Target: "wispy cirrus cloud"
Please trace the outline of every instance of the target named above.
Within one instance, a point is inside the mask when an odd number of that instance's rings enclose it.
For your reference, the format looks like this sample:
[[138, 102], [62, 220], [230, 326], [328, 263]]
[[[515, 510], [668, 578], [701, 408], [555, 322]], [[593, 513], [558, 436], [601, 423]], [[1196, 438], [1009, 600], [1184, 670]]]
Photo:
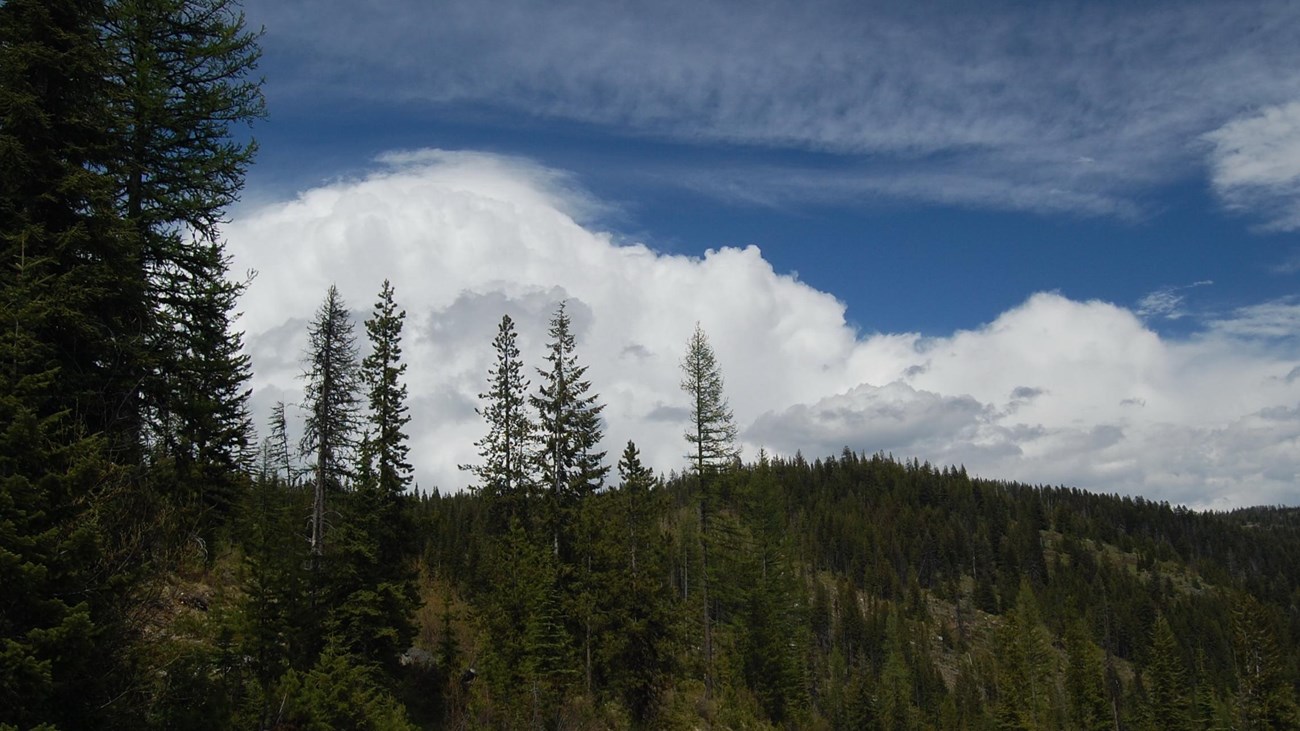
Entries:
[[[1252, 153], [1222, 153], [1251, 129], [1231, 126], [1242, 110], [1284, 107], [1300, 98], [1300, 48], [1294, 42], [1300, 6], [1281, 0], [1175, 4], [863, 3], [834, 0], [687, 1], [612, 3], [578, 0], [555, 3], [397, 0], [360, 4], [338, 0], [250, 0], [250, 16], [268, 26], [269, 58], [291, 70], [295, 86], [270, 84], [273, 101], [290, 104], [307, 99], [426, 105], [507, 125], [547, 119], [586, 123], [605, 133], [680, 143], [739, 145], [756, 154], [804, 150], [854, 162], [821, 195], [843, 200], [898, 198], [989, 208], [1132, 217], [1143, 209], [1143, 192], [1169, 181], [1199, 175], [1207, 138], [1217, 161], [1230, 158], [1215, 178], [1232, 190]], [[760, 203], [799, 201], [820, 193], [800, 178], [801, 166], [769, 158], [770, 175], [682, 176], [688, 183], [717, 194]]]
[[[1300, 100], [1288, 104], [1268, 107], [1235, 119], [1205, 136], [1213, 145], [1211, 156], [1211, 182], [1224, 203], [1231, 209], [1263, 216], [1269, 229], [1286, 231], [1300, 229]], [[1294, 266], [1293, 259], [1283, 266]]]
[[1204, 280], [1185, 285], [1164, 287], [1149, 293], [1141, 298], [1137, 303], [1136, 314], [1145, 319], [1158, 318], [1170, 320], [1176, 320], [1184, 317], [1188, 314], [1183, 305], [1186, 299], [1185, 291], [1195, 288], [1214, 285], [1212, 280]]

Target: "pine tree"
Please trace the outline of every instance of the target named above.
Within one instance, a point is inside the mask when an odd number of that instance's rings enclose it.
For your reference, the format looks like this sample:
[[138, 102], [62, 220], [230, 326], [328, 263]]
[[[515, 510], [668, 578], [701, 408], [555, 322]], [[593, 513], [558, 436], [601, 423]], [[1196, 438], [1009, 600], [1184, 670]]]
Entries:
[[636, 721], [646, 722], [662, 688], [675, 669], [676, 614], [667, 580], [670, 574], [668, 545], [658, 526], [665, 508], [652, 471], [642, 463], [636, 445], [629, 440], [618, 463], [620, 486], [613, 494], [598, 496], [609, 499], [603, 504], [591, 500], [591, 519], [613, 533], [608, 545], [610, 564], [602, 581], [600, 616], [605, 620], [600, 634], [601, 686], [617, 691]]
[[1056, 684], [1056, 664], [1047, 630], [1041, 623], [1037, 600], [1027, 577], [1022, 577], [1015, 605], [1007, 615], [1007, 621], [998, 631], [997, 644], [999, 704], [999, 715], [1005, 728], [1034, 730], [1051, 728]]
[[317, 558], [324, 553], [325, 501], [327, 492], [343, 490], [350, 473], [349, 463], [354, 447], [358, 416], [358, 390], [361, 385], [352, 323], [348, 312], [335, 286], [331, 285], [314, 321], [310, 326], [306, 370], [302, 376], [307, 382], [304, 395], [306, 415], [299, 453], [314, 456], [314, 493], [311, 535], [312, 555]]
[[401, 380], [407, 365], [401, 361], [401, 341], [405, 312], [396, 307], [390, 282], [385, 280], [371, 317], [365, 323], [372, 351], [362, 362], [361, 368], [367, 389], [370, 412], [369, 422], [373, 432], [371, 447], [376, 480], [381, 493], [394, 496], [402, 494], [411, 482], [411, 466], [407, 460], [409, 450], [404, 429], [410, 418], [406, 404], [407, 388]]
[[[141, 284], [133, 275], [137, 248], [113, 207], [113, 179], [105, 173], [111, 147], [104, 122], [109, 116], [104, 71], [108, 64], [98, 37], [105, 9], [95, 0], [11, 0], [0, 7], [0, 267], [0, 725], [26, 728], [52, 724], [79, 729], [131, 723], [132, 704], [109, 705], [133, 680], [124, 670], [123, 610], [150, 556], [137, 490], [127, 469], [138, 462], [138, 421], [133, 407], [140, 348]], [[130, 563], [119, 561], [124, 550], [137, 550]]]
[[203, 503], [227, 513], [232, 500], [230, 473], [248, 468], [251, 424], [247, 410], [249, 363], [233, 324], [235, 302], [246, 285], [228, 279], [229, 262], [218, 230], [226, 208], [236, 200], [257, 145], [235, 139], [233, 126], [252, 122], [265, 114], [259, 79], [250, 78], [260, 55], [256, 34], [248, 32], [235, 0], [117, 0], [108, 6], [103, 43], [112, 55], [106, 80], [111, 84], [113, 159], [108, 168], [117, 183], [120, 214], [129, 223], [140, 250], [137, 265], [148, 313], [142, 319], [149, 358], [141, 375], [143, 412], [155, 452], [178, 460], [178, 487], [195, 486]]
[[1065, 637], [1065, 648], [1067, 656], [1066, 687], [1069, 695], [1070, 717], [1074, 727], [1086, 731], [1107, 731], [1112, 728], [1111, 711], [1106, 697], [1103, 652], [1089, 639], [1086, 628], [1081, 620], [1076, 619], [1067, 626]]
[[691, 398], [691, 423], [684, 436], [694, 452], [688, 455], [698, 482], [699, 498], [698, 508], [700, 528], [701, 579], [699, 583], [702, 606], [702, 620], [706, 694], [712, 694], [714, 681], [713, 674], [712, 607], [709, 601], [709, 529], [712, 483], [717, 475], [737, 458], [738, 452], [735, 446], [736, 430], [724, 393], [722, 375], [706, 336], [698, 323], [687, 344], [687, 352], [681, 364], [683, 375], [681, 387]]
[[114, 180], [104, 172], [110, 161], [111, 139], [103, 123], [109, 117], [109, 89], [102, 79], [108, 62], [97, 36], [105, 8], [93, 0], [23, 0], [3, 4], [0, 22], [0, 147], [6, 152], [0, 159], [0, 307], [4, 307], [4, 364], [11, 388], [24, 389], [23, 377], [53, 374], [55, 379], [27, 389], [23, 398], [39, 418], [65, 411], [81, 435], [100, 434], [108, 439], [107, 449], [119, 462], [134, 463], [140, 454], [136, 388], [142, 360], [143, 285], [138, 275], [138, 246], [114, 209]]
[[1237, 667], [1237, 695], [1234, 703], [1236, 727], [1249, 730], [1262, 729], [1300, 729], [1300, 710], [1297, 706], [1294, 690], [1284, 675], [1282, 662], [1277, 648], [1278, 622], [1271, 612], [1250, 595], [1242, 595], [1233, 608], [1233, 649]]
[[494, 530], [501, 531], [515, 519], [527, 524], [527, 503], [533, 489], [533, 479], [530, 466], [536, 440], [536, 428], [527, 408], [526, 393], [529, 385], [523, 374], [523, 365], [517, 345], [513, 320], [506, 314], [501, 321], [493, 345], [497, 358], [488, 375], [489, 390], [478, 395], [483, 405], [475, 410], [487, 423], [488, 433], [476, 443], [481, 461], [473, 465], [461, 465], [461, 469], [472, 472], [479, 482], [474, 489], [487, 500]]
[[681, 364], [683, 375], [681, 387], [690, 397], [690, 427], [684, 436], [691, 446], [693, 451], [687, 455], [697, 476], [713, 475], [731, 465], [739, 455], [735, 443], [737, 432], [724, 392], [723, 378], [712, 349], [704, 332], [698, 324], [687, 344], [687, 353]]
[[1188, 688], [1182, 657], [1171, 627], [1164, 614], [1158, 616], [1153, 626], [1151, 658], [1145, 677], [1149, 704], [1148, 711], [1153, 722], [1151, 726], [1174, 731], [1191, 728]]
[[565, 303], [561, 300], [550, 323], [547, 361], [550, 369], [537, 369], [541, 379], [537, 393], [529, 399], [538, 416], [539, 448], [537, 456], [542, 479], [548, 492], [548, 520], [555, 551], [561, 554], [561, 544], [579, 502], [599, 489], [608, 470], [602, 463], [605, 453], [596, 451], [601, 439], [600, 414], [604, 406], [596, 402], [597, 395], [589, 392], [591, 385], [585, 378], [587, 367], [577, 364], [576, 345]]
[[270, 422], [270, 434], [268, 448], [271, 471], [276, 474], [283, 473], [283, 481], [286, 486], [294, 486], [296, 479], [296, 471], [293, 464], [287, 433], [287, 424], [285, 412], [285, 404], [281, 401], [277, 401], [273, 407]]

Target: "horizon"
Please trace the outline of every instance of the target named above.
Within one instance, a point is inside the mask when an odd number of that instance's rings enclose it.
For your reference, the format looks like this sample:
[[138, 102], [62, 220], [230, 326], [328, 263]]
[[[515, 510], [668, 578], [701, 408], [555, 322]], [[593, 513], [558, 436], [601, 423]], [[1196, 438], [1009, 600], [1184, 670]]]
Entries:
[[226, 231], [235, 271], [259, 271], [239, 308], [254, 369], [254, 412], [260, 430], [274, 400], [293, 402], [306, 324], [329, 283], [337, 283], [353, 313], [366, 313], [386, 276], [408, 314], [406, 338], [414, 478], [424, 489], [461, 490], [482, 424], [472, 410], [487, 370], [494, 321], [511, 313], [531, 368], [555, 302], [568, 298], [578, 326], [578, 354], [605, 406], [607, 452], [633, 438], [661, 473], [683, 466], [677, 364], [694, 321], [702, 322], [717, 352], [746, 453], [835, 455], [845, 448], [965, 467], [979, 477], [1131, 495], [1204, 509], [1294, 504], [1300, 468], [1300, 301], [1293, 292], [1300, 269], [1300, 79], [1285, 72], [1300, 56], [1289, 39], [1300, 9], [1281, 2], [1127, 8], [927, 5], [919, 10], [839, 3], [683, 4], [666, 13], [639, 6], [447, 3], [436, 9], [401, 0], [364, 12], [343, 3], [305, 14], [293, 2], [245, 4], [249, 26], [265, 26], [263, 63], [270, 118], [253, 127], [262, 149]]

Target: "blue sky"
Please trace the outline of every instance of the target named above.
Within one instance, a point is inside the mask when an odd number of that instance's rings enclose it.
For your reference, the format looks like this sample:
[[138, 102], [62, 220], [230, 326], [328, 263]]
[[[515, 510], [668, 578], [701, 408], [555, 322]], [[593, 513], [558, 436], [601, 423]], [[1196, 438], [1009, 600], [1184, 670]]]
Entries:
[[[540, 324], [559, 297], [590, 306], [592, 353], [647, 353], [666, 375], [640, 393], [611, 373], [607, 389], [627, 397], [607, 412], [611, 439], [644, 441], [660, 470], [678, 468], [674, 433], [674, 354], [697, 319], [712, 324], [747, 448], [838, 452], [839, 446], [968, 464], [987, 476], [1073, 484], [1206, 506], [1295, 501], [1300, 461], [1297, 381], [1300, 254], [1300, 7], [1292, 3], [1107, 3], [619, 2], [247, 1], [248, 22], [265, 27], [263, 63], [270, 117], [254, 129], [262, 148], [228, 232], [238, 262], [261, 272], [246, 306], [262, 409], [276, 396], [293, 401], [292, 350], [283, 317], [306, 319], [325, 282], [339, 281], [359, 312], [378, 289], [377, 230], [414, 323], [431, 339], [489, 343], [479, 311], [492, 302]], [[484, 352], [419, 381], [431, 411], [418, 426], [428, 446], [423, 483], [455, 490], [464, 479], [446, 467], [476, 439], [472, 395], [490, 354]], [[637, 331], [627, 301], [602, 298], [586, 281], [617, 271], [645, 302], [691, 302], [690, 276], [769, 317], [752, 318], [702, 297], [680, 313], [677, 332]], [[743, 345], [745, 340], [791, 350], [784, 361]], [[479, 263], [472, 252], [514, 245], [503, 257]], [[456, 260], [466, 273], [419, 274]], [[549, 275], [546, 260], [580, 256]], [[1105, 402], [1109, 409], [1085, 414], [1074, 405]], [[570, 282], [579, 260], [594, 268]]]

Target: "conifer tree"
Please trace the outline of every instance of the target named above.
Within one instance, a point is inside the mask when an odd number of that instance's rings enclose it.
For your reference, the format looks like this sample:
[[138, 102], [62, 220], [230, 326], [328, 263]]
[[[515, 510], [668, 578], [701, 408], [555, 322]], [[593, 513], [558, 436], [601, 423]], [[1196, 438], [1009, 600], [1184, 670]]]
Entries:
[[138, 336], [141, 300], [133, 240], [114, 211], [112, 179], [104, 173], [108, 160], [106, 59], [98, 38], [104, 5], [92, 0], [11, 0], [0, 5], [0, 263], [0, 551], [0, 726], [86, 728], [107, 727], [113, 717], [130, 726], [130, 704], [108, 705], [132, 680], [124, 670], [120, 602], [124, 604], [149, 556], [140, 551], [127, 566], [114, 561], [113, 548], [132, 538], [108, 528], [115, 510], [131, 511], [137, 506], [125, 465], [136, 465], [139, 423], [131, 408], [141, 354]]
[[401, 338], [406, 311], [398, 309], [393, 299], [394, 291], [389, 281], [385, 280], [371, 317], [365, 323], [372, 351], [362, 362], [362, 372], [367, 389], [370, 412], [369, 420], [373, 435], [370, 446], [377, 485], [382, 493], [394, 496], [401, 494], [411, 483], [411, 466], [407, 460], [409, 450], [404, 429], [410, 418], [406, 404], [407, 388], [401, 380], [407, 366], [401, 359]]
[[284, 402], [278, 400], [272, 409], [272, 414], [270, 419], [269, 458], [271, 469], [278, 474], [282, 471], [285, 486], [293, 486], [295, 482], [295, 473], [287, 433], [287, 425]]
[[526, 505], [533, 489], [533, 479], [530, 466], [536, 440], [536, 428], [527, 406], [526, 393], [529, 385], [523, 374], [523, 366], [517, 344], [513, 320], [506, 314], [501, 321], [493, 344], [497, 361], [488, 371], [488, 391], [478, 395], [484, 405], [475, 410], [487, 423], [488, 433], [476, 443], [481, 462], [460, 467], [474, 474], [478, 481], [475, 489], [487, 500], [494, 528], [499, 531], [508, 526], [513, 518], [527, 523]]
[[1237, 667], [1237, 695], [1234, 702], [1236, 727], [1250, 730], [1261, 729], [1300, 729], [1300, 710], [1297, 706], [1294, 689], [1286, 679], [1277, 646], [1277, 619], [1251, 595], [1242, 595], [1232, 612], [1233, 634], [1233, 649]]
[[1004, 726], [1009, 728], [1040, 729], [1050, 728], [1054, 704], [1056, 665], [1047, 630], [1041, 623], [1037, 600], [1027, 577], [1022, 577], [1015, 605], [1007, 615], [1007, 622], [998, 631], [997, 643], [999, 704], [999, 715]]
[[407, 648], [414, 633], [412, 617], [418, 597], [406, 550], [408, 532], [402, 508], [410, 471], [404, 427], [407, 422], [406, 387], [399, 379], [405, 370], [400, 345], [404, 314], [394, 304], [391, 283], [385, 281], [371, 318], [365, 322], [372, 351], [361, 363], [361, 373], [367, 392], [370, 409], [367, 428], [359, 449], [360, 464], [353, 492], [345, 497], [344, 518], [332, 541], [331, 590], [335, 596], [327, 620], [332, 644], [370, 662], [394, 670], [400, 653]]
[[689, 395], [691, 422], [684, 436], [693, 451], [686, 457], [691, 460], [699, 491], [698, 505], [701, 564], [701, 578], [699, 584], [702, 606], [703, 643], [706, 694], [713, 692], [713, 660], [712, 607], [709, 601], [709, 527], [712, 483], [719, 472], [732, 463], [739, 454], [735, 446], [736, 429], [724, 392], [722, 375], [706, 336], [698, 323], [687, 344], [687, 352], [681, 364], [683, 375], [680, 387]]
[[1065, 648], [1067, 657], [1066, 686], [1069, 697], [1071, 721], [1075, 728], [1085, 731], [1106, 731], [1112, 728], [1111, 710], [1106, 698], [1105, 682], [1102, 651], [1089, 639], [1086, 628], [1081, 620], [1076, 619], [1067, 626], [1065, 637]]
[[229, 474], [247, 468], [251, 425], [247, 409], [249, 364], [233, 325], [235, 302], [246, 285], [228, 279], [229, 262], [218, 230], [226, 208], [236, 200], [257, 145], [253, 141], [236, 140], [234, 126], [253, 122], [265, 114], [259, 79], [250, 78], [259, 57], [258, 34], [248, 32], [236, 0], [117, 0], [109, 4], [102, 36], [111, 56], [106, 79], [111, 84], [113, 155], [108, 168], [116, 181], [120, 213], [132, 229], [139, 256], [134, 261], [144, 288], [143, 340], [149, 355], [140, 375], [142, 411], [154, 450], [178, 461], [180, 485], [196, 484], [205, 503], [226, 511], [231, 501]]
[[577, 363], [575, 340], [565, 302], [561, 300], [550, 323], [547, 357], [549, 368], [536, 370], [541, 379], [537, 393], [529, 399], [538, 416], [539, 447], [537, 457], [549, 507], [547, 518], [556, 552], [560, 554], [560, 544], [579, 502], [599, 489], [608, 470], [602, 463], [605, 453], [596, 451], [601, 438], [600, 414], [604, 406], [596, 402], [597, 395], [589, 392], [591, 385], [585, 378], [587, 368]]
[[706, 335], [698, 324], [687, 344], [687, 352], [681, 364], [683, 375], [681, 387], [690, 397], [690, 425], [684, 436], [693, 449], [686, 457], [691, 460], [694, 472], [701, 477], [715, 474], [732, 464], [739, 454], [735, 444], [737, 432], [725, 394], [722, 374]]
[[1167, 618], [1162, 613], [1153, 625], [1151, 658], [1146, 675], [1146, 688], [1148, 696], [1148, 710], [1154, 727], [1176, 731], [1191, 728], [1188, 688], [1184, 666], [1176, 639]]
[[335, 286], [331, 285], [310, 329], [306, 371], [302, 376], [307, 382], [304, 394], [305, 409], [304, 432], [299, 446], [300, 454], [313, 456], [314, 486], [311, 537], [312, 555], [317, 558], [323, 554], [323, 537], [325, 526], [325, 500], [328, 492], [342, 490], [350, 473], [350, 464], [356, 436], [360, 381], [353, 327], [349, 314]]

